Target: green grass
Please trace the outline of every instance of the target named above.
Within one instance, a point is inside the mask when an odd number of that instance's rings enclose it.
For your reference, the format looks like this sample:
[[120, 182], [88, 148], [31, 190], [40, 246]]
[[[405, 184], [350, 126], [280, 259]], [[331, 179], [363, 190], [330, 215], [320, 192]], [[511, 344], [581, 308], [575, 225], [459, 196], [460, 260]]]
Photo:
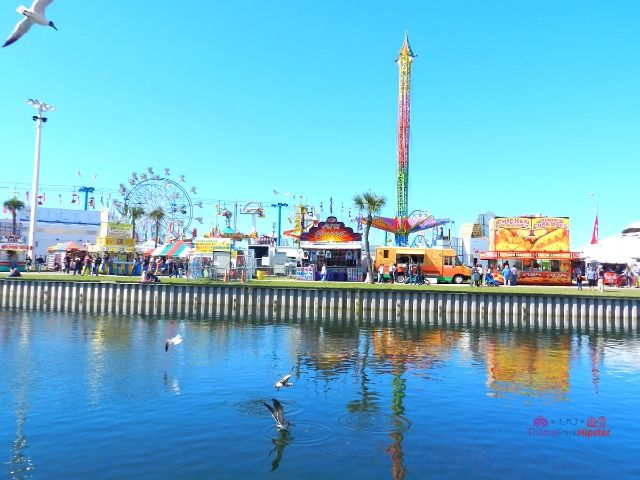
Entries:
[[[302, 281], [280, 277], [267, 277], [261, 280], [252, 280], [246, 283], [249, 287], [269, 286], [280, 288], [338, 289], [351, 290], [375, 290], [432, 291], [444, 291], [452, 293], [490, 293], [500, 295], [506, 294], [513, 295], [539, 295], [602, 296], [614, 298], [640, 298], [640, 289], [630, 288], [606, 288], [604, 293], [590, 291], [586, 288], [579, 292], [576, 287], [540, 286], [492, 287], [471, 287], [467, 284], [461, 285], [438, 284], [429, 286], [424, 286], [397, 284], [370, 284], [362, 282], [355, 283], [339, 282], [320, 282]], [[63, 274], [27, 272], [22, 274], [21, 278], [11, 279], [16, 281], [25, 280], [54, 281], [95, 282], [124, 283], [138, 283], [139, 276], [112, 276], [102, 275], [98, 277], [85, 277]], [[196, 280], [180, 278], [161, 277], [161, 284], [208, 285], [226, 285], [222, 282], [203, 279]], [[240, 282], [234, 281], [227, 285], [240, 285]], [[8, 274], [0, 274], [0, 279], [6, 278]]]

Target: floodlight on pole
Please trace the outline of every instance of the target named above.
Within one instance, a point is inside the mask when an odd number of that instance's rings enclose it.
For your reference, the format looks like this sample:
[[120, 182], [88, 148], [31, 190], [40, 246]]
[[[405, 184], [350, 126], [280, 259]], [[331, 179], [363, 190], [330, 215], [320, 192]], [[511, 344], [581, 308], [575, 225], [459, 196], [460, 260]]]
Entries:
[[40, 151], [41, 137], [41, 128], [43, 123], [46, 123], [47, 118], [42, 115], [46, 112], [56, 110], [53, 106], [35, 99], [29, 99], [25, 102], [30, 105], [39, 113], [31, 118], [36, 122], [36, 133], [34, 159], [34, 166], [32, 186], [32, 196], [30, 213], [29, 232], [28, 247], [33, 260], [35, 252], [34, 250], [35, 244], [35, 234], [37, 222], [37, 199], [39, 184]]

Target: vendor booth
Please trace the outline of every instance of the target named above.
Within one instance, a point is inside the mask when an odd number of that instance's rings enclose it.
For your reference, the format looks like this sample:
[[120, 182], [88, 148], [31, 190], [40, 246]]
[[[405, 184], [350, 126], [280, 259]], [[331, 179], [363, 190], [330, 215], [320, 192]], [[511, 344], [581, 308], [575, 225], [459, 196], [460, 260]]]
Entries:
[[326, 264], [327, 270], [327, 281], [362, 281], [361, 259], [362, 249], [362, 234], [354, 232], [352, 228], [345, 226], [343, 222], [338, 222], [336, 217], [330, 215], [325, 222], [321, 222], [300, 235], [300, 247], [298, 252], [300, 265], [296, 271], [296, 278], [302, 280], [319, 280], [321, 267]]
[[572, 281], [572, 265], [579, 257], [578, 252], [571, 252], [569, 248], [569, 217], [550, 217], [524, 216], [522, 217], [497, 217], [489, 221], [489, 250], [481, 253], [481, 260], [487, 260], [494, 276], [498, 281], [503, 282], [501, 273], [506, 263], [510, 267], [517, 267], [517, 284], [541, 284], [570, 285]]
[[10, 271], [11, 267], [15, 267], [20, 271], [25, 271], [26, 259], [26, 255], [28, 248], [25, 237], [21, 235], [0, 235], [0, 272], [6, 272]]
[[46, 262], [48, 270], [55, 271], [61, 269], [64, 264], [64, 258], [67, 254], [71, 254], [73, 252], [86, 252], [88, 249], [87, 245], [70, 241], [68, 242], [61, 242], [47, 248], [47, 260]]
[[99, 235], [97, 236], [95, 245], [91, 246], [90, 251], [97, 254], [102, 254], [105, 258], [107, 262], [103, 268], [107, 268], [109, 273], [117, 275], [131, 275], [133, 272], [133, 263], [135, 252], [135, 241], [132, 236], [132, 224], [126, 223], [111, 221], [107, 212], [104, 208], [101, 214], [101, 225]]
[[232, 250], [232, 242], [231, 238], [225, 237], [204, 237], [194, 239], [194, 248], [189, 256], [189, 269], [191, 278], [202, 278], [221, 279], [225, 273], [235, 268], [235, 257]]

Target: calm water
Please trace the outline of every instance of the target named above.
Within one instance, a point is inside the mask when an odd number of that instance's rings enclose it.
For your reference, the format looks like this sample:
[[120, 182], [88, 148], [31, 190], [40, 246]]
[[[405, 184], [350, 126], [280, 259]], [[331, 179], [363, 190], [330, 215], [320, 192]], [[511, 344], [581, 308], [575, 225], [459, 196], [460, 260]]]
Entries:
[[[466, 330], [320, 327], [316, 325], [233, 323], [175, 318], [128, 318], [63, 314], [1, 312], [0, 317], [0, 465], [3, 477], [45, 479], [160, 478], [391, 478], [395, 479], [452, 478], [640, 478], [640, 338], [556, 333], [530, 333], [481, 329]], [[294, 425], [289, 433], [278, 433], [262, 401], [278, 397]], [[272, 383], [293, 367], [293, 387], [276, 392]], [[185, 342], [164, 352], [164, 340], [180, 332]], [[586, 438], [575, 433], [590, 426], [587, 431], [608, 430], [610, 436]]]

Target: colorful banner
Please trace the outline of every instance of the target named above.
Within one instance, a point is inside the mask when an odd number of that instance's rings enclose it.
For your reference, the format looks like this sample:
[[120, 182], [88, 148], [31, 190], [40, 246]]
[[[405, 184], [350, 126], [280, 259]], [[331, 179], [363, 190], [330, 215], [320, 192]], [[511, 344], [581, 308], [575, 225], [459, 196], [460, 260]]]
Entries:
[[565, 217], [496, 217], [490, 221], [490, 241], [489, 250], [504, 252], [569, 252], [569, 219]]
[[215, 237], [208, 238], [195, 238], [195, 253], [210, 253], [216, 251], [231, 251], [231, 238]]
[[316, 226], [312, 227], [309, 231], [303, 232], [300, 236], [300, 241], [315, 242], [332, 242], [339, 243], [356, 241], [357, 242], [362, 240], [362, 233], [355, 233], [352, 228], [348, 227], [347, 228], [343, 222], [338, 222], [336, 217], [331, 216], [327, 218], [326, 222], [321, 222]]

